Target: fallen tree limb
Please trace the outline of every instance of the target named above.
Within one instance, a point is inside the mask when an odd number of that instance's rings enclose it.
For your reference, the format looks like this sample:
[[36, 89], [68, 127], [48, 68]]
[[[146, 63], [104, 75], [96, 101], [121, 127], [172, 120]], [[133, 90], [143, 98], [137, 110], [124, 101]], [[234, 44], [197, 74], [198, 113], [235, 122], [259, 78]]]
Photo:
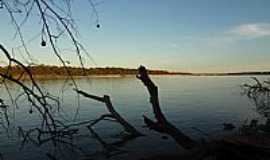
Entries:
[[118, 122], [118, 123], [122, 125], [125, 131], [130, 134], [131, 137], [136, 137], [144, 135], [142, 134], [134, 127], [125, 120], [114, 108], [112, 104], [109, 96], [107, 95], [102, 96], [104, 97], [100, 97], [98, 96], [92, 95], [81, 90], [75, 89], [75, 91], [79, 94], [83, 96], [100, 102], [105, 103], [107, 109], [110, 113], [111, 114], [106, 114], [102, 116], [92, 123], [89, 125], [92, 126], [99, 122], [100, 121], [106, 119], [104, 118], [109, 118], [114, 120]]
[[[129, 141], [137, 137], [142, 136], [144, 135], [139, 132], [139, 131], [125, 120], [114, 108], [111, 101], [109, 96], [107, 95], [103, 95], [105, 96], [101, 97], [87, 93], [81, 90], [75, 89], [74, 89], [77, 93], [87, 98], [88, 98], [104, 103], [107, 109], [110, 113], [101, 115], [100, 117], [92, 121], [87, 127], [90, 132], [93, 136], [102, 146], [104, 150], [104, 154], [108, 157], [114, 156], [120, 154], [125, 153], [125, 151], [123, 151], [117, 148], [125, 144]], [[120, 124], [124, 129], [125, 133], [121, 138], [121, 140], [112, 143], [108, 143], [101, 138], [98, 134], [92, 127], [98, 123], [99, 122], [105, 120], [115, 122]]]
[[158, 132], [167, 134], [171, 136], [179, 145], [186, 149], [191, 149], [197, 146], [197, 142], [193, 140], [188, 136], [186, 135], [169, 122], [168, 122], [166, 118], [162, 112], [159, 103], [158, 92], [158, 88], [153, 82], [150, 78], [145, 67], [144, 66], [140, 66], [138, 70], [138, 73], [137, 78], [141, 80], [142, 82], [146, 87], [149, 93], [150, 97], [150, 103], [152, 104], [152, 108], [156, 119], [156, 122], [150, 119], [144, 115], [144, 121], [148, 128], [152, 129]]

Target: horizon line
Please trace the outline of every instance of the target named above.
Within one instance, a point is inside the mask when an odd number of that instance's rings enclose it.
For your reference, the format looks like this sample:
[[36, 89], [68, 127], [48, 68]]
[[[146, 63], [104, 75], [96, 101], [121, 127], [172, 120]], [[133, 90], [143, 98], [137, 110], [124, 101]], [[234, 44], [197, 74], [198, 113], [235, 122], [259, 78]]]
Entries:
[[[270, 70], [259, 70], [239, 71], [231, 72], [233, 71], [225, 72], [194, 72], [180, 71], [176, 71], [165, 69], [159, 69], [151, 68], [147, 67], [149, 71], [159, 71], [166, 72], [169, 74], [185, 74], [202, 75], [212, 75], [233, 74], [263, 74], [265, 73], [270, 74]], [[105, 66], [85, 67], [79, 66], [73, 65], [75, 66], [66, 66], [68, 68], [79, 68], [84, 69], [82, 68], [89, 69], [122, 69], [133, 70], [137, 70], [137, 68], [116, 66]], [[35, 64], [31, 66], [27, 66], [30, 67], [44, 66], [47, 67], [60, 67], [64, 68], [65, 66], [61, 65], [53, 65], [39, 64]], [[8, 66], [9, 65], [2, 66], [4, 65], [0, 65], [0, 69], [1, 67], [4, 68]], [[15, 66], [17, 65], [12, 65]]]

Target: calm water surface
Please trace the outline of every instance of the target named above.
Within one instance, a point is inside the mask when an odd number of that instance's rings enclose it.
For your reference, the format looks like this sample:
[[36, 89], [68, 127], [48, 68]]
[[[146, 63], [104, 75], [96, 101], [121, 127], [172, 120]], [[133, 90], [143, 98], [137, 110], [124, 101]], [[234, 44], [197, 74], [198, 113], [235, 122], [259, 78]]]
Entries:
[[[224, 134], [221, 123], [225, 122], [230, 122], [240, 126], [246, 119], [258, 116], [254, 110], [252, 102], [246, 97], [241, 95], [241, 84], [252, 82], [251, 78], [244, 76], [213, 77], [173, 76], [153, 76], [153, 79], [159, 87], [160, 101], [162, 108], [165, 114], [172, 123], [183, 130], [187, 134], [197, 139], [204, 136], [202, 134], [194, 130], [193, 126], [214, 137]], [[81, 79], [77, 80], [78, 85], [84, 90], [96, 95], [102, 95], [107, 94], [111, 96], [115, 109], [139, 130], [146, 135], [131, 142], [124, 148], [130, 154], [137, 155], [132, 158], [148, 155], [155, 153], [169, 153], [177, 151], [180, 148], [170, 139], [166, 140], [162, 140], [160, 135], [143, 127], [143, 123], [142, 114], [152, 117], [152, 112], [147, 91], [139, 80], [133, 77], [91, 77], [89, 81], [85, 79]], [[20, 126], [27, 128], [35, 126], [39, 122], [39, 118], [35, 113], [30, 115], [28, 102], [23, 98], [19, 100], [19, 108], [14, 110], [10, 111], [12, 126], [8, 134], [1, 128], [0, 136], [1, 140], [0, 147], [0, 151], [6, 159], [46, 159], [45, 154], [52, 149], [50, 146], [35, 147], [30, 144], [25, 145], [21, 151], [18, 146], [22, 143], [12, 128], [16, 128]], [[72, 91], [73, 86], [68, 84], [64, 85], [64, 80], [52, 80], [40, 82], [43, 87], [54, 95], [59, 97], [62, 102], [62, 111], [57, 116], [77, 121], [94, 119], [107, 112], [105, 106], [101, 103], [82, 97], [78, 100], [78, 96]], [[87, 129], [81, 129], [78, 136], [75, 141], [80, 146], [89, 154], [102, 150], [99, 144], [89, 136]], [[120, 132], [122, 128], [115, 124], [108, 122], [103, 122], [95, 127], [96, 131], [102, 135], [105, 140], [111, 141], [113, 136]], [[18, 89], [14, 86], [11, 91], [14, 94], [19, 94]], [[1, 97], [5, 97], [7, 93], [1, 89]], [[113, 158], [116, 159], [123, 159], [127, 154]], [[72, 159], [79, 159], [77, 154], [73, 154]], [[259, 77], [259, 79], [265, 79], [269, 77]], [[100, 158], [97, 153], [96, 157]], [[79, 114], [75, 114], [77, 110]]]

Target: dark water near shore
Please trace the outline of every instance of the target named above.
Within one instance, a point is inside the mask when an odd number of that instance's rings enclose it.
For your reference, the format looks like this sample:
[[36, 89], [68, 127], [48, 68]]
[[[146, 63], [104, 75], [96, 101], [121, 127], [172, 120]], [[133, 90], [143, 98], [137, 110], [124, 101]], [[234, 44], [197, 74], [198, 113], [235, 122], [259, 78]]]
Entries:
[[[254, 110], [254, 106], [250, 100], [245, 96], [241, 96], [241, 84], [253, 82], [248, 76], [227, 76], [217, 77], [213, 76], [209, 77], [205, 76], [198, 77], [194, 76], [153, 76], [153, 79], [159, 87], [160, 101], [162, 108], [165, 114], [172, 123], [189, 135], [197, 139], [204, 136], [192, 128], [194, 127], [198, 128], [212, 137], [217, 137], [223, 134], [222, 127], [222, 122], [231, 122], [238, 126], [243, 123], [246, 119], [258, 116]], [[76, 80], [80, 88], [90, 93], [101, 96], [107, 94], [111, 96], [113, 104], [116, 110], [132, 124], [146, 135], [131, 142], [124, 148], [133, 158], [146, 156], [156, 153], [173, 153], [180, 148], [170, 139], [166, 140], [162, 140], [160, 135], [143, 127], [143, 123], [142, 114], [153, 116], [149, 100], [148, 93], [140, 81], [133, 77], [127, 77], [91, 77], [89, 81], [85, 79], [80, 79]], [[30, 115], [28, 102], [23, 98], [19, 100], [19, 108], [14, 111], [12, 108], [9, 112], [12, 124], [7, 137], [7, 132], [1, 128], [0, 133], [1, 142], [0, 145], [0, 151], [6, 159], [46, 159], [45, 153], [53, 149], [49, 146], [35, 147], [30, 144], [25, 145], [23, 149], [19, 150], [20, 141], [17, 137], [17, 133], [13, 130], [19, 126], [30, 128], [38, 124], [39, 117], [35, 113]], [[63, 101], [61, 114], [57, 116], [77, 121], [94, 119], [107, 112], [105, 106], [101, 103], [81, 97], [78, 99], [77, 95], [72, 91], [73, 86], [68, 83], [63, 86], [64, 80], [48, 80], [40, 82], [43, 87], [54, 95], [60, 97], [60, 101]], [[75, 143], [84, 148], [86, 152], [90, 154], [102, 150], [100, 145], [94, 139], [89, 136], [89, 132], [83, 127], [80, 131]], [[96, 131], [107, 140], [111, 141], [115, 135], [122, 129], [116, 124], [108, 122], [103, 122], [95, 127]], [[11, 91], [14, 94], [19, 94], [15, 85]], [[1, 90], [1, 97], [6, 96], [8, 94], [3, 90]], [[72, 154], [71, 159], [78, 159], [78, 154]], [[122, 159], [128, 154], [124, 154], [114, 159]], [[258, 79], [264, 79], [269, 78], [266, 76], [262, 76]], [[68, 155], [65, 149], [63, 149], [64, 155]]]

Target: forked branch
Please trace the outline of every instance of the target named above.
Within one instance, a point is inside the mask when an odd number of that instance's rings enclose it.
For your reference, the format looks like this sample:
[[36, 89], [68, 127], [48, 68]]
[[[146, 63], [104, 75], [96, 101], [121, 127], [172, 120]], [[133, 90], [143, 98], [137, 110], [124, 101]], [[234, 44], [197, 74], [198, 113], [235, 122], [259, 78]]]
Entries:
[[142, 136], [142, 134], [134, 127], [125, 120], [114, 108], [111, 101], [109, 96], [107, 95], [102, 96], [104, 97], [95, 96], [97, 95], [92, 95], [81, 90], [75, 89], [76, 92], [81, 95], [88, 98], [95, 100], [99, 102], [101, 102], [105, 104], [107, 109], [110, 113], [111, 114], [106, 114], [102, 116], [98, 119], [97, 118], [97, 122], [93, 123], [92, 125], [96, 124], [98, 121], [103, 120], [106, 118], [108, 118], [112, 119], [116, 121], [123, 126], [124, 130], [128, 133], [129, 133], [131, 137], [135, 137]]
[[156, 121], [154, 121], [144, 115], [144, 121], [148, 127], [149, 128], [161, 133], [164, 133], [169, 135], [181, 146], [186, 149], [191, 149], [193, 148], [198, 144], [188, 136], [186, 135], [169, 122], [168, 122], [166, 118], [162, 112], [159, 102], [158, 93], [158, 88], [153, 82], [149, 76], [145, 67], [144, 66], [140, 66], [138, 70], [138, 73], [137, 78], [140, 79], [147, 89], [149, 93], [150, 97], [150, 103], [152, 104], [152, 108], [156, 119]]

